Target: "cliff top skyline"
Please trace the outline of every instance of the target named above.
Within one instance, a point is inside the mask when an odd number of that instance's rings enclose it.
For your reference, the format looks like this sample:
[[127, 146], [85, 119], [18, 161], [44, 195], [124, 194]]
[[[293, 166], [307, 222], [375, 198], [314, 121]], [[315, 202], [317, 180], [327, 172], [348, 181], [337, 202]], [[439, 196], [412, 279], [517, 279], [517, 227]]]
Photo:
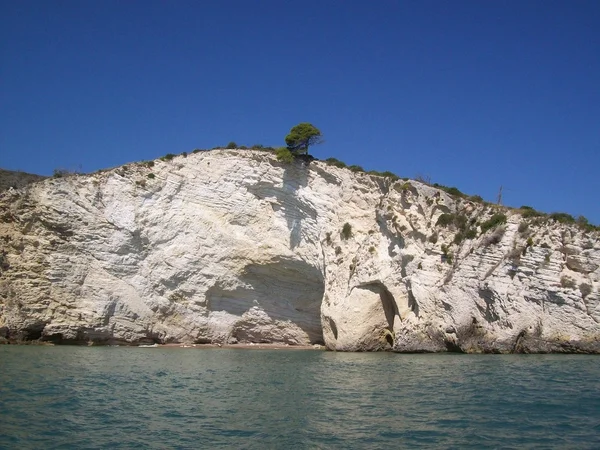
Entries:
[[410, 3], [324, 2], [311, 1], [294, 4], [266, 0], [259, 2], [228, 1], [207, 3], [146, 1], [87, 3], [73, 2], [0, 2], [1, 73], [0, 102], [5, 113], [0, 121], [0, 167], [48, 175], [57, 167], [88, 172], [133, 161], [154, 159], [163, 155], [228, 144], [281, 146], [290, 128], [300, 122], [311, 122], [323, 132], [325, 143], [310, 150], [318, 158], [336, 157], [348, 163], [412, 178], [419, 175], [494, 202], [501, 185], [506, 206], [528, 205], [547, 212], [562, 211], [600, 223], [595, 193], [600, 192], [600, 86], [600, 4], [594, 1], [505, 3], [443, 2]]

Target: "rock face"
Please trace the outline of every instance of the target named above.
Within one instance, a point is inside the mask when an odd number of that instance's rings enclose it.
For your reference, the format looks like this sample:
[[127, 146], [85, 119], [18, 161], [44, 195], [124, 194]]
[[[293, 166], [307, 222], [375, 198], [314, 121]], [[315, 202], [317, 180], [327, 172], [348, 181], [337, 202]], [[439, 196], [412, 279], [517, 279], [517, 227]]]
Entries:
[[[269, 152], [221, 150], [176, 157], [172, 160], [133, 164], [91, 175], [48, 179], [0, 193], [0, 339], [16, 340], [39, 339], [62, 343], [171, 342], [200, 343], [268, 342], [296, 344], [322, 343], [332, 350], [357, 351], [364, 350], [497, 352], [600, 351], [600, 234], [542, 219], [524, 219], [519, 212], [471, 201], [415, 181], [398, 181], [330, 166], [320, 161], [280, 164]], [[499, 213], [506, 214], [506, 222], [487, 227], [485, 222]]]

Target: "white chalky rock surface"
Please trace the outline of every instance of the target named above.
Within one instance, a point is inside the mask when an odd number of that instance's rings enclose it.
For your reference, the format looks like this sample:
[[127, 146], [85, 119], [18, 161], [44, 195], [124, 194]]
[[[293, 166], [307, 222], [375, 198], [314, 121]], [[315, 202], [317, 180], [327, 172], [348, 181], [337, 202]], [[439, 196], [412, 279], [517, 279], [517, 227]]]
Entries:
[[[400, 351], [600, 351], [600, 234], [546, 220], [523, 219], [519, 212], [459, 199], [416, 181], [397, 181], [329, 166], [322, 162], [282, 164], [267, 152], [224, 150], [198, 153], [155, 162], [153, 168], [139, 163], [90, 175], [48, 179], [0, 192], [0, 340], [38, 339], [74, 343], [160, 342], [207, 343], [264, 342], [299, 344], [324, 343], [329, 349], [350, 351], [389, 349]], [[506, 224], [453, 245], [457, 229], [435, 225], [441, 213], [460, 213], [476, 224], [488, 219], [497, 211], [509, 216]], [[447, 244], [453, 257], [450, 263], [442, 258], [441, 244]], [[351, 237], [341, 235], [345, 223], [351, 226]], [[521, 222], [530, 222], [527, 230], [519, 232]], [[489, 243], [496, 232], [499, 243]]]

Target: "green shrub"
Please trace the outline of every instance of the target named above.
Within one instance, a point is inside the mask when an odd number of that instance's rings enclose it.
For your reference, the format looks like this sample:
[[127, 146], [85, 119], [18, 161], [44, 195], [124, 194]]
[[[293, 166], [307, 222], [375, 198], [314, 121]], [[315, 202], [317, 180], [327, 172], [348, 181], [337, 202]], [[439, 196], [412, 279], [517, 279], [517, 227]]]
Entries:
[[164, 156], [160, 158], [163, 161], [169, 161], [173, 159], [176, 155], [172, 154], [173, 153], [169, 153]]
[[543, 213], [537, 211], [531, 207], [529, 206], [522, 206], [519, 208], [521, 214], [523, 218], [527, 218], [538, 217], [543, 215]]
[[149, 179], [153, 179], [155, 178], [155, 174], [153, 173], [148, 173], [147, 176]]
[[538, 217], [541, 215], [540, 213], [532, 209], [525, 209], [527, 210], [522, 210], [521, 214], [523, 218], [527, 218]]
[[522, 222], [519, 224], [518, 231], [520, 234], [525, 233], [529, 228], [529, 224], [526, 222]]
[[441, 214], [436, 222], [436, 226], [439, 226], [446, 227], [454, 223], [454, 214], [446, 213], [442, 213], [444, 214]]
[[387, 178], [389, 178], [393, 181], [396, 181], [400, 179], [397, 175], [389, 171], [385, 171], [381, 173], [381, 176], [383, 176]]
[[567, 276], [562, 276], [560, 282], [561, 286], [564, 288], [569, 289], [573, 289], [576, 287], [575, 282], [573, 279]]
[[401, 184], [396, 184], [394, 185], [394, 189], [399, 192], [405, 192], [409, 191], [412, 187], [412, 184], [409, 182], [407, 181]]
[[505, 227], [501, 226], [496, 228], [492, 234], [486, 237], [483, 241], [483, 245], [486, 246], [498, 244], [502, 239], [503, 236], [505, 232]]
[[484, 203], [484, 199], [481, 196], [477, 195], [472, 195], [474, 196], [470, 196], [469, 199], [470, 200], [477, 203]]
[[528, 237], [527, 241], [527, 245], [528, 247], [532, 247], [534, 244], [532, 237]]
[[465, 194], [455, 187], [449, 187], [435, 183], [434, 182], [433, 186], [444, 191], [449, 194], [453, 196], [461, 197], [465, 197]]
[[522, 249], [518, 247], [514, 247], [509, 253], [508, 255], [509, 259], [514, 263], [512, 264], [517, 264], [520, 262], [520, 258], [522, 251]]
[[455, 187], [451, 187], [445, 190], [448, 194], [461, 197], [465, 195], [459, 190]]
[[357, 165], [352, 165], [348, 167], [352, 172], [364, 172], [364, 170], [361, 166]]
[[188, 153], [184, 151], [185, 152], [182, 152], [181, 156], [185, 157], [184, 158], [188, 156]]
[[447, 263], [451, 264], [453, 260], [453, 254], [450, 252], [449, 247], [445, 244], [441, 244], [442, 257]]
[[247, 150], [248, 148], [248, 147], [244, 145], [240, 145], [242, 146], [239, 146], [239, 149], [243, 150]]
[[379, 172], [381, 171], [372, 170], [367, 172], [369, 174], [381, 177], [388, 178], [393, 182], [400, 180], [401, 178], [399, 177], [395, 174], [389, 171]]
[[281, 147], [276, 150], [276, 157], [278, 161], [286, 163], [292, 163], [294, 161], [294, 157], [290, 150], [289, 150], [285, 147]]
[[477, 233], [476, 229], [472, 228], [468, 228], [464, 234], [464, 237], [467, 239], [472, 239], [476, 238], [477, 234]]
[[596, 226], [590, 223], [588, 219], [584, 216], [578, 216], [577, 221], [576, 221], [578, 226], [583, 230], [587, 231], [591, 231], [600, 230], [600, 226]]
[[236, 144], [234, 141], [232, 141], [227, 144], [226, 149], [234, 149], [238, 148], [237, 142]]
[[329, 165], [331, 165], [340, 168], [344, 168], [348, 166], [343, 162], [337, 159], [332, 157], [333, 158], [328, 158], [324, 161]]
[[592, 286], [589, 284], [585, 283], [581, 283], [579, 286], [579, 289], [581, 294], [583, 298], [586, 298], [592, 291]]
[[456, 214], [454, 219], [454, 223], [456, 227], [462, 230], [466, 230], [468, 220], [466, 215], [462, 214]]
[[557, 222], [566, 224], [571, 223], [575, 223], [575, 219], [570, 214], [564, 213], [559, 213], [555, 212], [555, 213], [550, 214], [549, 218]]
[[193, 150], [192, 153], [196, 154], [197, 153], [201, 152], [202, 150], [197, 148]]
[[342, 250], [340, 246], [336, 246], [335, 250], [335, 254], [337, 255], [341, 254]]
[[369, 253], [373, 254], [377, 251], [376, 250], [374, 246], [370, 246], [369, 249]]
[[443, 213], [439, 217], [436, 223], [436, 226], [448, 227], [448, 226], [452, 225], [461, 230], [466, 230], [468, 220], [466, 215], [462, 214]]
[[83, 173], [79, 170], [63, 169], [54, 169], [53, 173], [53, 177], [56, 178], [60, 178], [69, 176], [73, 176], [78, 175]]
[[481, 224], [481, 230], [482, 234], [493, 228], [495, 228], [502, 224], [506, 223], [507, 219], [506, 215], [502, 213], [495, 213], [490, 219], [486, 221]]
[[352, 228], [350, 224], [346, 222], [343, 226], [341, 233], [342, 238], [347, 240], [348, 239], [351, 237], [352, 237]]
[[445, 244], [441, 244], [440, 249], [441, 247], [442, 255], [442, 260], [450, 264], [452, 263], [453, 256], [449, 249], [449, 247]]
[[[256, 144], [250, 147], [252, 148], [250, 149], [254, 150], [270, 152], [273, 152], [277, 150], [274, 147], [270, 146], [264, 146], [261, 144]], [[294, 153], [292, 150], [287, 147], [283, 147], [286, 148]]]
[[580, 215], [577, 219], [577, 225], [584, 230], [589, 231], [599, 230], [600, 228], [599, 226], [595, 226], [589, 222], [589, 220], [584, 216]]
[[435, 231], [430, 237], [429, 235], [428, 241], [431, 243], [436, 244], [438, 240], [438, 235]]

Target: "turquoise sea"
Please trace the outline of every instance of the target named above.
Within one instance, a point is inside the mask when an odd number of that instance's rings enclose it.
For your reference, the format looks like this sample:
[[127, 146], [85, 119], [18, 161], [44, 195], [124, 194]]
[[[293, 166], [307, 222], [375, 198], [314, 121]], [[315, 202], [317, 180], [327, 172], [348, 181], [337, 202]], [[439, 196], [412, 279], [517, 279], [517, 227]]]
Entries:
[[0, 449], [113, 449], [282, 448], [286, 449], [407, 448], [506, 449], [541, 448], [600, 449], [600, 357], [575, 355], [469, 355], [449, 354], [415, 355], [383, 353], [340, 353], [304, 350], [277, 350], [12, 346], [0, 346]]

